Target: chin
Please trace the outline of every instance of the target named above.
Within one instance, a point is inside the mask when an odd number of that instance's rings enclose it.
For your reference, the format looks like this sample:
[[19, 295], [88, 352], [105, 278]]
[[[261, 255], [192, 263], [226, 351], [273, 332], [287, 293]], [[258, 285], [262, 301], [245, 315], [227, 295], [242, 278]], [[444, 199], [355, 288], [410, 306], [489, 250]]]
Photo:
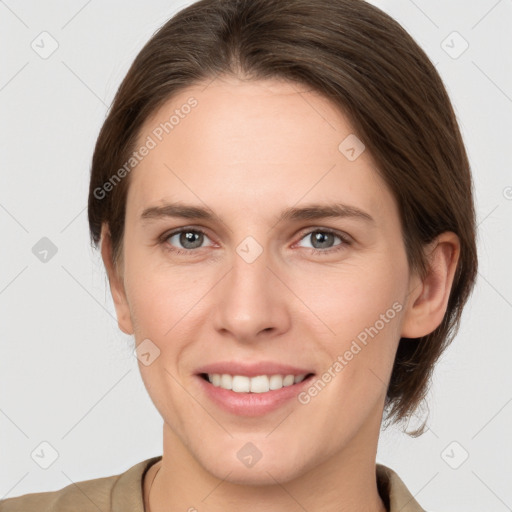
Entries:
[[262, 461], [250, 468], [243, 467], [238, 461], [227, 464], [216, 464], [212, 467], [204, 467], [207, 471], [217, 478], [226, 482], [237, 485], [256, 486], [274, 486], [278, 483], [285, 483], [299, 477], [302, 473], [293, 461], [285, 461], [281, 460], [278, 464], [266, 464]]
[[[285, 483], [301, 476], [308, 470], [308, 464], [305, 458], [305, 446], [287, 446], [284, 440], [270, 442], [268, 440], [256, 439], [253, 444], [248, 438], [244, 439], [236, 438], [223, 446], [217, 445], [212, 453], [201, 453], [197, 460], [205, 470], [218, 479], [238, 485], [264, 486], [268, 485], [275, 486], [277, 482]], [[309, 466], [313, 466], [315, 461], [311, 460]]]

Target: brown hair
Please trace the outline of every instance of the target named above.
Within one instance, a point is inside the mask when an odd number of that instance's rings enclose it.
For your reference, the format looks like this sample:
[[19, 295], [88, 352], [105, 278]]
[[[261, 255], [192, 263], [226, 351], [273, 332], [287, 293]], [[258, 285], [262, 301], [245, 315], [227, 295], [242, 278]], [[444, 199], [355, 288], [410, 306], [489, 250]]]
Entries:
[[[469, 163], [454, 111], [441, 79], [425, 53], [399, 24], [379, 9], [361, 0], [201, 0], [180, 11], [157, 31], [137, 56], [120, 86], [97, 140], [92, 162], [88, 209], [91, 240], [96, 247], [100, 241], [102, 223], [108, 223], [116, 263], [122, 254], [124, 222], [129, 175], [105, 188], [133, 152], [141, 126], [170, 97], [189, 86], [207, 82], [217, 76], [229, 74], [254, 80], [277, 78], [304, 84], [320, 92], [342, 110], [377, 163], [379, 172], [394, 195], [400, 212], [404, 242], [410, 267], [424, 276], [427, 266], [423, 247], [443, 231], [452, 231], [459, 236], [461, 246], [460, 257], [443, 322], [430, 334], [421, 338], [400, 340], [386, 398], [387, 419], [397, 422], [410, 416], [426, 398], [434, 364], [457, 332], [463, 307], [473, 287], [477, 266], [474, 207]], [[426, 419], [422, 426], [409, 435], [419, 435], [424, 431]]]

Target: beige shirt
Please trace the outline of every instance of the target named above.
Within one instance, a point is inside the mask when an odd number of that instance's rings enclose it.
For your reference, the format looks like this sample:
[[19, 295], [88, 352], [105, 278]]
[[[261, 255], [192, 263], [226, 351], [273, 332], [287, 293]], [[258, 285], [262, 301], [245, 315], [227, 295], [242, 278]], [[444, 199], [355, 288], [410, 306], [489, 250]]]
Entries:
[[[143, 489], [144, 475], [153, 464], [161, 460], [162, 456], [157, 456], [138, 463], [119, 475], [93, 479], [74, 483], [56, 491], [33, 493], [0, 501], [0, 512], [144, 512], [143, 497]], [[389, 512], [425, 512], [410, 493], [403, 482], [393, 470], [378, 463], [376, 467], [379, 492]]]

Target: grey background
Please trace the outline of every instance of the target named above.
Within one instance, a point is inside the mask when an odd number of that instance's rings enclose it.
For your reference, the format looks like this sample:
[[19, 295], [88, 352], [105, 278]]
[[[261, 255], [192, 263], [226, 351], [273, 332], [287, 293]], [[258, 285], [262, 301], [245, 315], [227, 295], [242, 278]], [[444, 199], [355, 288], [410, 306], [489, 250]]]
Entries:
[[[90, 249], [86, 217], [89, 166], [95, 140], [113, 95], [137, 52], [163, 22], [188, 2], [164, 1], [137, 2], [105, 1], [6, 1], [0, 1], [0, 92], [2, 157], [0, 195], [1, 246], [0, 283], [0, 498], [59, 489], [73, 482], [120, 473], [139, 461], [162, 453], [161, 419], [143, 386], [132, 350], [132, 339], [119, 331], [99, 253]], [[512, 391], [510, 369], [512, 354], [512, 275], [510, 271], [512, 200], [512, 174], [511, 170], [512, 110], [512, 1], [373, 0], [375, 4], [398, 20], [427, 52], [441, 74], [456, 109], [474, 173], [478, 217], [480, 269], [476, 289], [466, 309], [459, 334], [438, 365], [430, 395], [430, 430], [415, 440], [392, 428], [382, 433], [377, 460], [395, 469], [423, 507], [430, 511], [512, 511], [511, 462]], [[55, 52], [44, 59], [39, 53], [50, 50], [54, 40], [59, 44]], [[45, 470], [41, 466], [51, 462], [54, 449], [59, 457]], [[45, 237], [58, 249], [53, 252]], [[52, 36], [39, 36], [45, 30]]]

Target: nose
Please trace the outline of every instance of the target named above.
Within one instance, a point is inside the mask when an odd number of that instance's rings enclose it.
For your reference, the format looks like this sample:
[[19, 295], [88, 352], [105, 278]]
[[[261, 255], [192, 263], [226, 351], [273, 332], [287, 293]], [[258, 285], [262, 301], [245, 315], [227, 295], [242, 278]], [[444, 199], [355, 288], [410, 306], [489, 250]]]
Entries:
[[254, 261], [245, 257], [243, 253], [234, 252], [232, 260], [232, 268], [216, 287], [214, 322], [216, 330], [225, 336], [229, 335], [239, 342], [246, 343], [254, 342], [281, 334], [290, 328], [290, 312], [289, 308], [290, 292], [282, 281], [286, 282], [284, 276], [280, 276], [273, 263], [271, 255], [264, 249]]

